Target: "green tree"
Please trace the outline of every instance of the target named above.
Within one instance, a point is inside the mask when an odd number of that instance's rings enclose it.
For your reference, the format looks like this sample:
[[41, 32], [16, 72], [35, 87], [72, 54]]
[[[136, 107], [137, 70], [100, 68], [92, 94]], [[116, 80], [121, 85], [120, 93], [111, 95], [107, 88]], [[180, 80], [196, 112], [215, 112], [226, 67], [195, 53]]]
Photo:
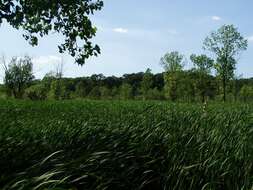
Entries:
[[39, 84], [33, 85], [26, 89], [25, 92], [26, 97], [27, 97], [32, 100], [45, 100], [47, 97], [47, 91], [46, 84], [45, 86], [42, 82]]
[[165, 71], [168, 72], [173, 72], [171, 73], [175, 72], [182, 71], [182, 70], [184, 66], [183, 59], [184, 61], [184, 56], [179, 53], [180, 52], [174, 51], [169, 53], [168, 53], [163, 56], [160, 61], [161, 65], [163, 66]]
[[154, 100], [164, 100], [164, 95], [162, 91], [160, 91], [156, 88], [152, 89], [149, 89], [146, 96], [147, 96], [147, 99]]
[[131, 85], [126, 83], [124, 83], [120, 88], [120, 98], [124, 100], [129, 99], [131, 99], [133, 96], [133, 90]]
[[221, 78], [223, 91], [223, 100], [225, 103], [226, 99], [227, 82], [233, 77], [236, 64], [236, 57], [238, 54], [240, 52], [247, 49], [247, 40], [243, 38], [243, 37], [233, 25], [224, 25], [216, 31], [211, 33], [210, 36], [207, 37], [204, 42], [204, 49], [208, 50], [212, 52], [216, 55], [216, 61], [215, 68], [219, 77]]
[[5, 86], [0, 84], [0, 99], [2, 99], [6, 98], [6, 90]]
[[94, 99], [100, 99], [101, 95], [100, 89], [99, 86], [94, 86], [89, 93], [89, 98]]
[[153, 74], [151, 73], [151, 69], [148, 68], [145, 73], [144, 72], [143, 78], [141, 82], [141, 92], [144, 99], [148, 99], [148, 95], [149, 89], [150, 91], [153, 85]]
[[99, 90], [100, 90], [100, 95], [102, 99], [109, 99], [111, 97], [111, 93], [110, 89], [109, 89], [105, 86], [101, 86]]
[[244, 102], [251, 101], [253, 100], [253, 86], [247, 85], [245, 85], [241, 88], [240, 93], [241, 98]]
[[49, 99], [62, 100], [66, 99], [70, 99], [70, 94], [71, 96], [70, 90], [68, 88], [68, 81], [64, 79], [65, 80], [61, 79], [61, 80], [57, 78], [56, 79], [52, 81], [50, 87], [50, 92], [49, 90], [48, 95]]
[[200, 55], [198, 56], [194, 54], [193, 53], [190, 57], [191, 61], [193, 62], [197, 72], [198, 76], [197, 85], [196, 85], [200, 93], [200, 95], [203, 103], [204, 101], [205, 103], [205, 98], [207, 94], [209, 88], [208, 87], [208, 83], [209, 83], [208, 79], [209, 79], [208, 75], [210, 74], [211, 70], [212, 66], [213, 68], [214, 61], [210, 58], [205, 55]]
[[93, 12], [99, 10], [103, 7], [103, 0], [49, 0], [2, 0], [0, 3], [0, 25], [5, 19], [13, 28], [20, 29], [25, 32], [23, 35], [26, 40], [33, 46], [38, 44], [38, 37], [42, 37], [49, 34], [51, 32], [55, 32], [59, 33], [65, 37], [65, 42], [58, 46], [60, 54], [67, 51], [73, 56], [78, 64], [84, 64], [86, 59], [93, 55], [97, 55], [100, 53], [100, 49], [97, 45], [93, 45], [91, 39], [96, 35], [96, 30], [88, 16], [95, 13]]
[[87, 95], [85, 88], [85, 83], [83, 81], [79, 81], [75, 86], [75, 93], [77, 97], [82, 98], [86, 97]]
[[49, 99], [59, 100], [61, 99], [62, 89], [63, 88], [60, 84], [60, 82], [57, 78], [56, 80], [52, 81], [50, 86], [50, 90], [48, 94]]
[[115, 87], [113, 87], [111, 91], [111, 97], [114, 99], [118, 99], [119, 97], [119, 88]]
[[180, 72], [178, 76], [178, 82], [177, 80], [178, 85], [177, 89], [178, 99], [179, 99], [184, 102], [194, 102], [196, 98], [196, 93], [195, 80], [191, 76], [189, 71], [183, 71], [185, 72]]
[[163, 57], [161, 59], [161, 65], [164, 67], [165, 71], [164, 75], [165, 89], [165, 93], [166, 97], [167, 97], [173, 101], [175, 101], [178, 97], [179, 96], [178, 89], [180, 77], [180, 73], [181, 73], [184, 66], [184, 56], [180, 54], [176, 51], [170, 53], [168, 53]]
[[44, 81], [45, 79], [49, 81], [52, 80], [50, 83], [50, 85], [49, 98], [57, 100], [65, 99], [69, 99], [70, 95], [70, 94], [67, 90], [66, 80], [65, 82], [62, 77], [63, 77], [63, 68], [64, 64], [62, 59], [61, 61], [62, 62], [58, 64], [55, 69], [55, 72], [51, 72], [45, 75], [47, 76], [44, 77]]
[[242, 75], [236, 75], [234, 76], [233, 87], [233, 91], [235, 103], [238, 99], [238, 97], [240, 93], [240, 83], [239, 82], [242, 77]]
[[27, 56], [24, 57], [19, 59], [15, 57], [11, 59], [9, 65], [5, 64], [5, 62], [3, 63], [5, 71], [4, 83], [10, 95], [12, 95], [16, 98], [22, 98], [24, 94], [26, 86], [27, 88], [34, 78], [32, 71], [33, 65], [31, 58]]

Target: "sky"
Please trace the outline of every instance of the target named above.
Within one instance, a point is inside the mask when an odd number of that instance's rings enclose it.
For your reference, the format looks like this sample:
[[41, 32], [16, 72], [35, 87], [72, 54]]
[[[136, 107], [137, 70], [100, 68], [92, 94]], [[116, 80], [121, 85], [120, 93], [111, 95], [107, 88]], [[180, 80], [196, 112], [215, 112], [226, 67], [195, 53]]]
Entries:
[[[253, 24], [252, 26], [253, 13], [252, 9], [253, 5], [253, 0], [145, 0], [104, 0], [104, 8], [91, 17], [91, 20], [98, 29], [97, 36], [92, 40], [100, 46], [102, 53], [97, 57], [90, 58], [85, 65], [81, 67], [74, 63], [74, 59], [67, 54], [59, 54], [57, 46], [64, 40], [60, 35], [52, 34], [39, 40], [39, 45], [32, 48], [22, 36], [22, 31], [18, 31], [10, 27], [7, 23], [3, 23], [0, 27], [0, 54], [5, 56], [7, 61], [13, 56], [20, 56], [29, 55], [33, 58], [34, 66], [34, 74], [37, 78], [41, 78], [47, 73], [56, 69], [57, 66], [62, 60], [64, 64], [63, 73], [65, 77], [76, 77], [102, 73], [107, 76], [113, 75], [118, 76], [128, 73], [144, 72], [148, 67], [155, 73], [164, 71], [159, 63], [160, 59], [166, 52], [177, 51], [185, 55], [186, 61], [186, 69], [193, 67], [188, 57], [193, 53], [201, 54], [213, 55], [202, 49], [204, 38], [224, 24], [234, 24], [242, 35], [247, 38], [249, 43], [247, 51], [241, 53], [238, 59], [236, 74], [245, 77], [253, 77]], [[3, 79], [3, 72], [0, 67], [0, 79]]]

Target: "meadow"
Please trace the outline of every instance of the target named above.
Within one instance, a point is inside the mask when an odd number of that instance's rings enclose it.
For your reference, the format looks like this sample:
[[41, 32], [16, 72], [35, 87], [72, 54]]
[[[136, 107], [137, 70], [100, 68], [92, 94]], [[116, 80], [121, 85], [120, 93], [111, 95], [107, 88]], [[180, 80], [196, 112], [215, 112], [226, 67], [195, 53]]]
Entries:
[[177, 104], [152, 101], [148, 102], [134, 101], [52, 101], [38, 102], [5, 100], [0, 102], [0, 189], [7, 190], [49, 189], [54, 190], [79, 190], [88, 189], [92, 190], [131, 189], [206, 190], [250, 190], [253, 186], [253, 105], [210, 104], [205, 107], [201, 104]]

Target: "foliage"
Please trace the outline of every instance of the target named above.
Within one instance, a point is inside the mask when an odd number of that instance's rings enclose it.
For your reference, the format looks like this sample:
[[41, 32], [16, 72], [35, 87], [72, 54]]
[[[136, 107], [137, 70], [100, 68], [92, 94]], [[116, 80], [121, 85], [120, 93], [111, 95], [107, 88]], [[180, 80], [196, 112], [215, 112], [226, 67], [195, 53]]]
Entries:
[[6, 90], [5, 86], [0, 84], [0, 99], [2, 99], [6, 98]]
[[148, 100], [165, 100], [164, 93], [164, 92], [159, 90], [156, 88], [152, 89], [150, 89], [147, 91], [146, 98]]
[[94, 86], [94, 89], [93, 87], [88, 96], [90, 99], [100, 99], [101, 95], [101, 94], [99, 86]]
[[47, 90], [45, 85], [41, 84], [35, 84], [37, 85], [33, 85], [26, 89], [25, 92], [26, 97], [27, 97], [32, 100], [46, 100], [47, 96]]
[[169, 53], [168, 53], [163, 56], [165, 57], [162, 57], [160, 63], [164, 68], [165, 71], [168, 72], [173, 72], [171, 73], [175, 72], [182, 71], [183, 67], [184, 67], [184, 63], [183, 62], [184, 56], [179, 53], [180, 52], [174, 51]]
[[241, 88], [240, 93], [240, 95], [241, 99], [245, 102], [249, 101], [253, 101], [253, 86], [245, 85]]
[[195, 67], [200, 73], [209, 74], [210, 74], [211, 70], [212, 66], [213, 68], [214, 62], [211, 58], [210, 58], [205, 55], [202, 55], [204, 54], [197, 56], [199, 55], [192, 54], [190, 57], [191, 61], [193, 62]]
[[104, 86], [100, 87], [99, 91], [100, 89], [100, 95], [101, 97], [106, 99], [110, 99], [111, 95], [111, 90]]
[[144, 99], [148, 99], [148, 92], [152, 89], [153, 85], [153, 76], [150, 69], [147, 69], [143, 76], [143, 78], [141, 82], [141, 92]]
[[87, 97], [87, 94], [85, 88], [85, 83], [83, 81], [79, 81], [75, 86], [75, 93], [77, 97], [84, 98], [86, 95]]
[[75, 57], [77, 63], [82, 65], [89, 57], [100, 53], [100, 48], [96, 45], [92, 44], [91, 40], [95, 35], [96, 29], [92, 24], [88, 16], [99, 10], [103, 7], [103, 2], [100, 0], [92, 1], [94, 0], [50, 0], [52, 1], [44, 0], [5, 0], [0, 2], [0, 25], [5, 19], [12, 27], [25, 31], [24, 37], [32, 45], [38, 45], [38, 37], [42, 37], [49, 34], [51, 32], [56, 32], [62, 34], [65, 38], [64, 43], [58, 46], [60, 54], [68, 50], [71, 56]]
[[191, 60], [194, 64], [197, 72], [198, 78], [196, 83], [196, 87], [198, 88], [200, 95], [202, 98], [202, 102], [205, 102], [205, 98], [210, 88], [210, 81], [208, 77], [208, 73], [209, 75], [211, 71], [212, 66], [213, 68], [214, 61], [210, 58], [205, 55], [200, 55], [198, 56], [194, 54], [193, 53], [190, 57]]
[[180, 77], [179, 75], [181, 74], [178, 72], [175, 73], [167, 72], [165, 74], [164, 72], [164, 77], [165, 85], [164, 90], [165, 88], [165, 94], [166, 98], [167, 98], [173, 101], [176, 101], [177, 99], [180, 95], [179, 88], [178, 89]]
[[22, 190], [33, 189], [60, 189], [64, 190], [75, 189], [99, 190], [106, 189], [173, 189], [177, 190], [220, 189], [227, 190], [236, 189], [251, 189], [253, 185], [252, 177], [253, 167], [252, 163], [253, 157], [252, 135], [253, 115], [252, 105], [210, 105], [203, 107], [199, 105], [181, 104], [170, 104], [158, 102], [92, 101], [33, 102], [17, 101], [0, 101], [0, 166], [1, 170], [0, 177], [0, 189], [7, 190], [18, 189]]
[[126, 83], [124, 83], [120, 88], [120, 99], [124, 100], [131, 99], [133, 96], [132, 91], [133, 93], [132, 89], [132, 86], [130, 84]]
[[[29, 88], [35, 85], [37, 90], [44, 89], [42, 94], [46, 94], [47, 99], [56, 99], [60, 100], [67, 99], [115, 99], [113, 100], [124, 99], [122, 95], [122, 84], [127, 84], [131, 87], [131, 91], [126, 99], [143, 100], [143, 81], [145, 73], [138, 73], [125, 75], [123, 77], [116, 77], [112, 76], [106, 77], [101, 75], [96, 77], [67, 78], [57, 79], [54, 74], [48, 74], [41, 80], [32, 81], [28, 88]], [[149, 75], [147, 86], [145, 96], [145, 100], [171, 100], [171, 97], [175, 97], [174, 101], [185, 102], [199, 102], [203, 101], [202, 91], [205, 91], [205, 100], [220, 100], [221, 98], [222, 91], [219, 84], [219, 78], [208, 74], [203, 74], [202, 79], [204, 81], [200, 81], [199, 71], [195, 68], [190, 70], [182, 71], [171, 76], [175, 77], [171, 79], [169, 73], [158, 73]], [[227, 90], [230, 95], [229, 101], [243, 101], [239, 93], [241, 89], [244, 85], [253, 86], [253, 79], [247, 79], [239, 78], [234, 81], [229, 81]], [[176, 80], [174, 87], [177, 90], [171, 91], [168, 88], [168, 84], [172, 84], [173, 80]], [[235, 85], [238, 93], [235, 94]], [[165, 81], [168, 80], [168, 83]]]
[[60, 83], [60, 80], [58, 79], [55, 80], [50, 83], [50, 90], [48, 94], [50, 95], [48, 95], [49, 99], [51, 99], [60, 100], [61, 98], [62, 91], [62, 87]]
[[62, 100], [71, 98], [70, 97], [71, 91], [72, 90], [68, 89], [68, 82], [66, 80], [62, 79], [56, 79], [52, 81], [50, 87], [50, 91], [48, 93], [49, 99]]
[[4, 83], [6, 88], [10, 95], [12, 95], [16, 98], [22, 98], [26, 87], [31, 83], [34, 77], [32, 73], [32, 70], [33, 64], [30, 57], [26, 56], [23, 58], [21, 58], [19, 59], [15, 57], [11, 60], [8, 66], [6, 65], [4, 65], [5, 71]]
[[247, 49], [247, 40], [242, 37], [237, 28], [236, 28], [232, 25], [223, 25], [222, 27], [217, 30], [219, 31], [213, 32], [205, 39], [204, 44], [204, 49], [208, 50], [212, 52], [216, 55], [217, 60], [216, 61], [215, 68], [217, 72], [218, 76], [220, 76], [222, 81], [223, 91], [223, 101], [226, 101], [226, 91], [228, 81], [233, 78], [236, 63], [236, 59], [235, 58], [238, 54], [240, 52]]
[[161, 59], [161, 65], [163, 66], [165, 70], [164, 77], [165, 87], [165, 91], [166, 97], [175, 102], [179, 95], [178, 90], [179, 82], [180, 78], [180, 74], [182, 71], [184, 66], [183, 62], [184, 56], [180, 54], [176, 51], [168, 53], [163, 57]]

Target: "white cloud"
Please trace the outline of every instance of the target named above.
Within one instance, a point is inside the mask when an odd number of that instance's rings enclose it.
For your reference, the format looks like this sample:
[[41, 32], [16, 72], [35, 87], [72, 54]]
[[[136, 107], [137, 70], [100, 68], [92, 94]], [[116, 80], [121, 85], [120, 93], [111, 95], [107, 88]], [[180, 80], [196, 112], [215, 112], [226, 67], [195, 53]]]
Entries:
[[32, 61], [36, 64], [41, 65], [43, 65], [47, 64], [45, 65], [52, 63], [50, 64], [55, 63], [57, 63], [61, 61], [61, 58], [57, 56], [51, 55], [47, 56], [41, 56], [33, 58], [33, 59]]
[[212, 20], [214, 21], [218, 21], [222, 20], [222, 18], [218, 16], [212, 16]]
[[55, 71], [58, 64], [60, 64], [62, 59], [61, 57], [53, 55], [49, 55], [47, 56], [43, 56], [35, 57], [32, 59], [33, 63], [34, 70], [34, 74], [36, 77], [37, 78], [43, 78], [45, 74], [51, 71]]
[[253, 42], [253, 35], [251, 36], [250, 36], [247, 38], [249, 42]]
[[114, 28], [113, 31], [119, 33], [128, 33], [128, 29], [122, 28]]

